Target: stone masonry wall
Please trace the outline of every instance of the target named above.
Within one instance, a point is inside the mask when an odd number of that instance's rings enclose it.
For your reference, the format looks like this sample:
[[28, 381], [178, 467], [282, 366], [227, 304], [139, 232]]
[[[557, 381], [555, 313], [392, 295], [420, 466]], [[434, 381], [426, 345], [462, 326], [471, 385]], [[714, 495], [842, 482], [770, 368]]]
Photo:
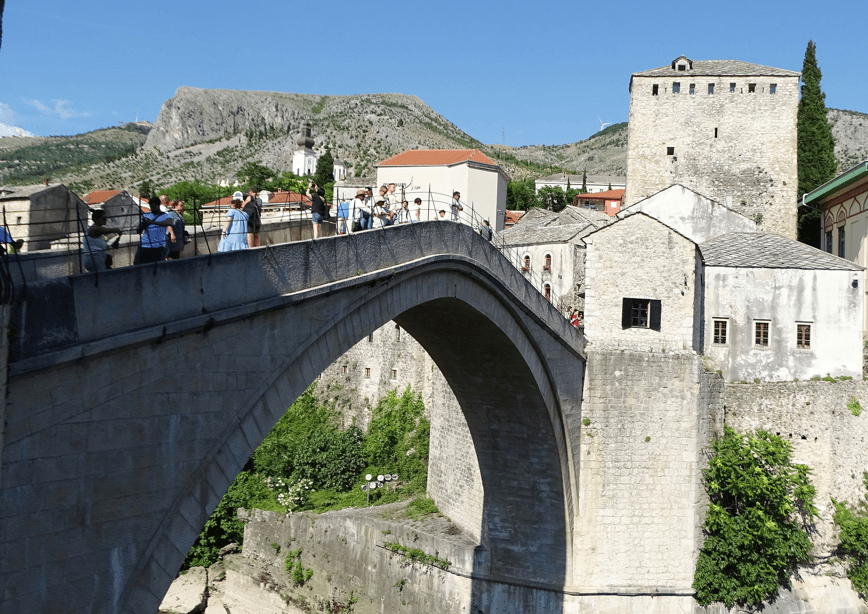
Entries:
[[856, 417], [848, 408], [848, 402], [854, 399], [864, 408], [868, 409], [868, 382], [851, 380], [834, 383], [821, 381], [748, 384], [726, 384], [726, 424], [741, 433], [763, 428], [792, 442], [795, 462], [808, 464], [813, 470], [812, 481], [817, 490], [816, 502], [821, 518], [817, 524], [818, 534], [814, 536], [815, 556], [828, 556], [835, 540], [835, 532], [832, 517], [834, 511], [829, 497], [854, 503], [866, 494], [863, 485], [863, 474], [868, 468], [868, 410]]
[[687, 596], [692, 595], [693, 572], [701, 537], [703, 490], [700, 483], [701, 453], [722, 422], [720, 379], [703, 372], [699, 357], [692, 355], [590, 350], [588, 358], [581, 444], [580, 509], [576, 524], [574, 563], [576, 583], [583, 587], [595, 587], [599, 592], [620, 591], [629, 594], [653, 594], [658, 592]]
[[[796, 119], [799, 91], [799, 77], [703, 77], [684, 72], [665, 77], [633, 76], [629, 120], [626, 204], [630, 205], [675, 183], [679, 183], [728, 206], [752, 219], [762, 218], [761, 229], [796, 239], [797, 176], [796, 157]], [[672, 81], [681, 82], [681, 93], [672, 94]], [[748, 93], [748, 83], [756, 83], [756, 93]], [[714, 95], [707, 94], [708, 83], [714, 83]], [[690, 83], [696, 84], [695, 95], [688, 94]], [[776, 84], [776, 95], [768, 93], [772, 83]], [[658, 95], [652, 95], [652, 85], [660, 87]], [[736, 92], [730, 92], [730, 82], [736, 82]], [[674, 155], [667, 155], [667, 147], [674, 147]]]

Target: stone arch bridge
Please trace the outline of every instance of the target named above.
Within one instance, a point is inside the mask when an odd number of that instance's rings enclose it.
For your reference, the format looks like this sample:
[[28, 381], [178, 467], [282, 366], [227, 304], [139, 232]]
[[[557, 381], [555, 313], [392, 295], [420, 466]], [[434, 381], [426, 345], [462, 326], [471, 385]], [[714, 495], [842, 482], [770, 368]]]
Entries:
[[577, 508], [578, 443], [584, 370], [583, 337], [507, 260], [465, 225], [422, 223], [353, 235], [142, 266], [29, 284], [11, 306], [8, 327], [9, 357], [0, 489], [1, 612], [154, 613], [201, 528], [240, 469], [286, 409], [329, 364], [378, 327], [392, 319], [416, 338], [442, 370], [466, 417], [478, 460], [484, 491], [481, 537], [474, 561], [475, 576], [555, 592], [572, 582], [574, 520]]

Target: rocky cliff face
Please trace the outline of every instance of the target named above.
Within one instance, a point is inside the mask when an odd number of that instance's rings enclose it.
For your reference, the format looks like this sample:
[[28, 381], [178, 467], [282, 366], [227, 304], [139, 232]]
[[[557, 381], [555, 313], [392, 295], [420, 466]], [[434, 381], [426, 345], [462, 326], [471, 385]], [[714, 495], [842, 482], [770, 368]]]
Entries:
[[832, 132], [835, 139], [835, 154], [839, 164], [839, 170], [843, 171], [863, 161], [868, 159], [868, 114], [850, 111], [834, 109], [828, 109], [827, 114], [829, 120], [832, 125]]

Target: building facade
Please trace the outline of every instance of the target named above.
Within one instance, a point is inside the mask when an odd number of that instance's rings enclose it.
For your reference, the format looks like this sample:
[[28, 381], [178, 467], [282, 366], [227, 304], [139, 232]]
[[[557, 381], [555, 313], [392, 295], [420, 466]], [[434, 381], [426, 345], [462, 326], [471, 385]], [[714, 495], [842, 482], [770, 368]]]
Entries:
[[796, 239], [797, 199], [797, 153], [796, 126], [800, 73], [733, 60], [691, 60], [682, 55], [667, 66], [632, 74], [630, 84], [626, 205], [632, 204], [674, 184], [681, 184], [709, 197], [758, 222], [761, 230]]
[[556, 173], [551, 175], [535, 180], [535, 189], [537, 193], [542, 187], [559, 187], [566, 192], [567, 188], [574, 189], [578, 189], [582, 187], [583, 183], [583, 178], [588, 193], [603, 192], [609, 190], [625, 189], [626, 183], [626, 178], [621, 175], [586, 175], [588, 176], [562, 173]]
[[315, 142], [311, 134], [312, 129], [310, 121], [306, 121], [303, 125], [301, 131], [301, 135], [297, 142], [297, 149], [293, 152], [292, 167], [292, 172], [297, 176], [311, 175], [315, 172], [318, 156], [313, 150]]

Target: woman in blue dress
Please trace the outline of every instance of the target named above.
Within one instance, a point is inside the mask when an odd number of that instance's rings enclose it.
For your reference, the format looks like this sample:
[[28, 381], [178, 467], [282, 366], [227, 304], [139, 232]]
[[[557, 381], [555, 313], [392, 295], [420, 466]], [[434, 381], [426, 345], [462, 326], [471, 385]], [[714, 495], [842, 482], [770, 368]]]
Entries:
[[242, 206], [242, 200], [237, 198], [232, 201], [233, 208], [229, 209], [225, 217], [226, 222], [218, 248], [218, 252], [224, 252], [240, 250], [248, 248], [247, 235], [247, 225], [248, 215], [241, 210]]

